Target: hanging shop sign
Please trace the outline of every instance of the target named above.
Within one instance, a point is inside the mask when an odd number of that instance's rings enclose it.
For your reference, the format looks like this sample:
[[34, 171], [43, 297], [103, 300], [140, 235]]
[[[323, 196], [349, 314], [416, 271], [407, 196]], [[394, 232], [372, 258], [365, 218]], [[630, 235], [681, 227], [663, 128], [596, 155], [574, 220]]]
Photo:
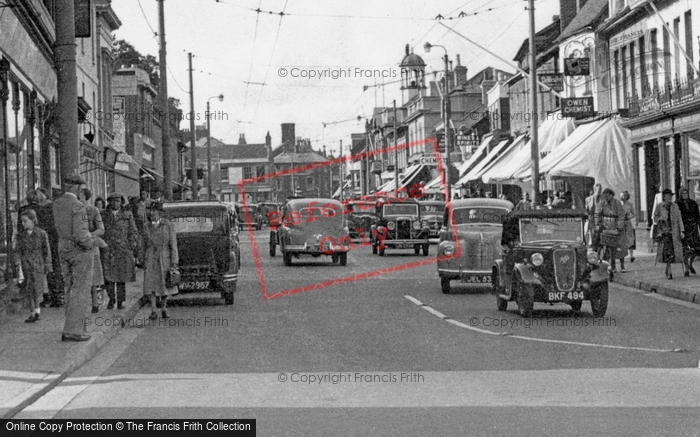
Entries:
[[563, 75], [556, 73], [547, 73], [545, 74], [538, 74], [539, 81], [551, 89], [556, 92], [563, 92]]
[[593, 97], [584, 97], [582, 98], [562, 98], [561, 101], [562, 115], [566, 117], [578, 119], [593, 117], [595, 114]]
[[590, 76], [590, 58], [584, 57], [579, 57], [577, 58], [564, 58], [564, 76]]

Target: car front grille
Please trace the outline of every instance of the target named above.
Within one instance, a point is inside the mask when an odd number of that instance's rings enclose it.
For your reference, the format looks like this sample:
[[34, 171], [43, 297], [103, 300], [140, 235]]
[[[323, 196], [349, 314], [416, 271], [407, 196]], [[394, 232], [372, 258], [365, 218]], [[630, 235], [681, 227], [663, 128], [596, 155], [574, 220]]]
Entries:
[[490, 243], [484, 242], [472, 242], [466, 245], [466, 264], [462, 266], [463, 269], [468, 270], [488, 271], [491, 270], [494, 259], [494, 248]]
[[411, 220], [399, 220], [396, 224], [396, 231], [397, 239], [411, 239]]
[[554, 270], [554, 274], [557, 287], [560, 291], [571, 291], [575, 288], [576, 266], [576, 254], [575, 250], [566, 249], [562, 250], [555, 250], [553, 254]]

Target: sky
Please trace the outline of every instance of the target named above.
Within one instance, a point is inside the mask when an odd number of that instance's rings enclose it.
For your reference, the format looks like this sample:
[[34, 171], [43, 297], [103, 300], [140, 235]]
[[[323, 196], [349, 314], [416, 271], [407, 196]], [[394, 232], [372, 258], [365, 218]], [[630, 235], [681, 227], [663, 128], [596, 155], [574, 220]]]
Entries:
[[[180, 100], [183, 112], [190, 114], [188, 53], [192, 53], [195, 121], [203, 125], [207, 99], [223, 94], [224, 101], [209, 99], [212, 113], [211, 135], [227, 143], [237, 143], [240, 134], [244, 134], [248, 143], [262, 143], [269, 130], [274, 148], [281, 143], [281, 123], [296, 123], [296, 136], [311, 139], [314, 149], [321, 150], [324, 144], [337, 155], [340, 142], [350, 145], [350, 133], [364, 133], [364, 119], [371, 117], [373, 107], [391, 107], [394, 98], [398, 107], [402, 104], [399, 64], [403, 58], [406, 44], [425, 60], [427, 73], [442, 71], [443, 49], [435, 48], [426, 54], [423, 47], [425, 42], [443, 45], [453, 61], [458, 53], [470, 77], [488, 65], [515, 73], [514, 68], [459, 37], [441, 24], [448, 26], [509, 61], [528, 34], [527, 2], [523, 0], [444, 0], [437, 2], [418, 0], [355, 0], [351, 1], [287, 0], [164, 0], [169, 96]], [[114, 35], [131, 43], [143, 54], [158, 56], [158, 4], [156, 0], [112, 0], [112, 7], [123, 23]], [[559, 12], [558, 0], [536, 0], [536, 29], [546, 27]], [[189, 129], [189, 120], [184, 120], [180, 128]]]

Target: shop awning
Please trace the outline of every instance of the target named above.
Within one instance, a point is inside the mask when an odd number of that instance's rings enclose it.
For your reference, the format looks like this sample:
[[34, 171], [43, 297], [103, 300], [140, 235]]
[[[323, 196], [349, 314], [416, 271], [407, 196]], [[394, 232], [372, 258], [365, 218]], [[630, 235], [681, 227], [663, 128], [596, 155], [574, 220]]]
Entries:
[[492, 179], [493, 174], [497, 173], [499, 165], [503, 165], [505, 166], [519, 154], [521, 149], [527, 145], [529, 146], [528, 135], [519, 135], [506, 149], [506, 150], [494, 159], [484, 168], [480, 174], [481, 181], [484, 183], [493, 183], [497, 182]]
[[[529, 140], [526, 145], [515, 155], [511, 159], [505, 160], [490, 170], [489, 178], [491, 183], [513, 183], [521, 173], [526, 175], [521, 177], [529, 176], [531, 164], [531, 143]], [[544, 150], [552, 151], [565, 140], [564, 139], [574, 131], [575, 127], [573, 120], [568, 118], [560, 120], [555, 118], [549, 118], [540, 125], [538, 132], [538, 147], [541, 153]]]
[[[407, 167], [403, 174], [404, 175], [399, 174], [399, 188], [408, 187], [417, 182], [421, 174], [423, 169], [426, 168], [426, 165], [420, 164]], [[379, 187], [376, 191], [381, 191], [388, 192], [396, 190], [395, 179], [391, 179], [391, 180]]]
[[619, 125], [617, 120], [611, 118], [581, 125], [556, 150], [541, 161], [540, 171], [547, 174], [551, 177], [581, 176], [592, 177], [605, 188], [611, 188], [618, 193], [624, 190], [632, 190], [633, 177], [631, 161], [632, 148], [629, 130]]
[[510, 139], [505, 139], [500, 142], [494, 147], [491, 150], [476, 166], [465, 175], [458, 180], [456, 184], [461, 185], [474, 180], [478, 180], [484, 168], [496, 158], [504, 149], [507, 145], [511, 142]]
[[488, 147], [494, 135], [488, 134], [483, 137], [483, 139], [481, 143], [475, 152], [471, 155], [469, 159], [457, 166], [459, 173], [460, 178], [465, 175], [470, 170], [482, 159], [486, 156]]
[[[342, 190], [345, 190], [351, 187], [351, 181], [349, 180], [347, 181], [346, 181], [342, 188]], [[335, 198], [340, 197], [341, 192], [341, 188], [338, 188], [332, 197]]]

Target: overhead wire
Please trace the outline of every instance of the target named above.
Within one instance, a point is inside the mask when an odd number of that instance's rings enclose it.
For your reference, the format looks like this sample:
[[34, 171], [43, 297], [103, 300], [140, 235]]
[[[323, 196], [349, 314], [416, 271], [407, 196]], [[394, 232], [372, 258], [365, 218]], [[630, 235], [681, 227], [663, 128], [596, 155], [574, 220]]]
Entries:
[[247, 100], [249, 88], [249, 83], [251, 78], [253, 66], [253, 62], [255, 58], [257, 38], [258, 25], [259, 21], [260, 13], [259, 13], [262, 0], [259, 0], [258, 11], [256, 18], [254, 33], [253, 47], [252, 51], [251, 60], [251, 65], [249, 71], [248, 78], [245, 89], [245, 93], [243, 109], [244, 113], [247, 105]]

